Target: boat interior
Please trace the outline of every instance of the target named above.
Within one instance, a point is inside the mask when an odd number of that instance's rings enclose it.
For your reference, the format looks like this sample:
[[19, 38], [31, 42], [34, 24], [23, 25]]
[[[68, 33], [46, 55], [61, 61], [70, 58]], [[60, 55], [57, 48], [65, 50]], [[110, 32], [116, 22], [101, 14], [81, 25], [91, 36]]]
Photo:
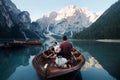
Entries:
[[35, 68], [36, 68], [38, 73], [45, 77], [46, 77], [46, 75], [50, 77], [52, 77], [54, 75], [55, 76], [67, 73], [78, 69], [82, 67], [81, 66], [84, 62], [83, 57], [80, 52], [73, 48], [71, 51], [72, 56], [71, 59], [69, 59], [65, 67], [58, 67], [55, 62], [54, 60], [56, 59], [52, 57], [55, 55], [55, 52], [53, 48], [52, 48], [48, 50], [43, 52], [44, 53], [38, 54], [35, 58], [35, 60], [33, 60], [33, 64]]

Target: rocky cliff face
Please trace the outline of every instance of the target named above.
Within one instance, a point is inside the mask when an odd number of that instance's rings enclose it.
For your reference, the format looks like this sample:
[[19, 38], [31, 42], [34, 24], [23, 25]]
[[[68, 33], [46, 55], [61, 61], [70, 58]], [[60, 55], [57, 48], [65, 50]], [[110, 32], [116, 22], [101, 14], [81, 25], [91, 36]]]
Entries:
[[[26, 11], [22, 11], [22, 12], [18, 9], [17, 8], [11, 1], [12, 0], [0, 0], [0, 39], [30, 39], [34, 38], [32, 39], [36, 38], [38, 39], [39, 37], [33, 32], [28, 28], [31, 26], [31, 20], [28, 12]], [[31, 33], [29, 34], [25, 33], [27, 32]], [[29, 35], [33, 34], [32, 35], [32, 36]]]
[[73, 34], [83, 30], [84, 29], [88, 27], [95, 21], [97, 20], [100, 15], [96, 14], [98, 13], [93, 13], [86, 8], [80, 8], [76, 6], [72, 5], [68, 6], [62, 9], [58, 12], [52, 12], [49, 14], [37, 20], [37, 23], [39, 23], [41, 30], [45, 33], [50, 33], [58, 35], [65, 35], [63, 34], [70, 36], [68, 37], [72, 37]]

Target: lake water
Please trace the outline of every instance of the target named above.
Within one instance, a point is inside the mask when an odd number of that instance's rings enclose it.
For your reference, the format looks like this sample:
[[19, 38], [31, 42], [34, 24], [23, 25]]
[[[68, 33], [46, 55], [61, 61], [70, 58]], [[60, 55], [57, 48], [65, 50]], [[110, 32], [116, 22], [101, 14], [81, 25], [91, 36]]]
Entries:
[[[89, 41], [74, 40], [70, 40], [75, 48], [79, 50], [84, 56], [86, 60], [85, 64], [80, 71], [77, 76], [77, 78], [71, 78], [68, 80], [120, 80], [120, 61], [119, 63], [120, 57], [120, 43], [108, 42]], [[51, 43], [44, 44], [41, 46], [33, 46], [25, 48], [4, 50], [0, 50], [0, 80], [39, 80], [39, 79], [32, 65], [32, 60], [36, 54], [40, 53], [45, 50], [48, 49]], [[65, 80], [64, 78], [61, 80]], [[60, 41], [59, 39], [58, 42]]]

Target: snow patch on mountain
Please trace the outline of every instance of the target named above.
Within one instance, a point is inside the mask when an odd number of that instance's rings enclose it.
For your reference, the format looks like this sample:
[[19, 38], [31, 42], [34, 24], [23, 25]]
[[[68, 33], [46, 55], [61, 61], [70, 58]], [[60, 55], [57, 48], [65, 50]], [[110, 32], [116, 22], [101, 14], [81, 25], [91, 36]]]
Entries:
[[94, 13], [88, 10], [88, 8], [80, 8], [76, 6], [73, 5], [67, 6], [59, 11], [60, 12], [52, 12], [50, 13], [51, 14], [45, 15], [41, 18], [36, 21], [39, 23], [41, 29], [45, 31], [44, 32], [48, 34], [51, 33], [59, 35], [61, 35], [65, 34], [69, 36], [70, 37], [72, 37], [73, 34], [79, 32], [88, 27], [94, 22], [98, 19], [101, 14], [100, 13], [98, 14], [99, 13]]

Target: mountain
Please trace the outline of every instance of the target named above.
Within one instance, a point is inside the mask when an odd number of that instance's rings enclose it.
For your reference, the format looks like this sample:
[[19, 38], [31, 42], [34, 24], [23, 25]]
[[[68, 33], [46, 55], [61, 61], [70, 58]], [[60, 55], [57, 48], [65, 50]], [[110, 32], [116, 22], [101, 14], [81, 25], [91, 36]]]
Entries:
[[114, 4], [102, 14], [100, 18], [88, 28], [83, 31], [78, 33], [79, 34], [74, 35], [73, 39], [74, 38], [79, 39], [120, 39], [120, 21], [119, 23], [120, 19], [120, 0], [118, 1]]
[[31, 20], [29, 16], [30, 16], [28, 12], [26, 11], [21, 11], [18, 9], [17, 8], [14, 4], [14, 3], [11, 2], [11, 0], [0, 0], [0, 39], [38, 39], [40, 38], [36, 35], [37, 34], [29, 29], [29, 28], [31, 25]]
[[57, 35], [60, 36], [65, 35], [63, 34], [70, 36], [68, 37], [72, 37], [72, 35], [78, 32], [83, 30], [91, 25], [100, 15], [96, 14], [98, 13], [93, 13], [86, 8], [80, 8], [73, 5], [69, 5], [71, 6], [68, 6], [62, 9], [58, 12], [51, 12], [50, 14], [46, 15], [45, 15], [36, 21], [39, 25], [42, 33], [43, 32], [45, 34]]

